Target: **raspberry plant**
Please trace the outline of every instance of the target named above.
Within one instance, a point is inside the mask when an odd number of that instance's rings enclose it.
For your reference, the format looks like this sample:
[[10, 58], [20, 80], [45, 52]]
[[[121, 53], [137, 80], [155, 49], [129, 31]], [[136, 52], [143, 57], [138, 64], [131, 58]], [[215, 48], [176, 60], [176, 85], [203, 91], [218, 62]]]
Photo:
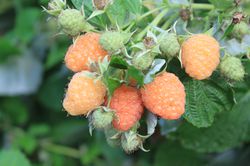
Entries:
[[[70, 46], [65, 58], [66, 66], [74, 72], [82, 72], [74, 74], [64, 101], [64, 109], [71, 115], [88, 115], [91, 135], [95, 128], [105, 131], [108, 143], [119, 146], [129, 153], [133, 152], [139, 148], [146, 151], [142, 143], [153, 135], [158, 121], [161, 128], [168, 127], [169, 123], [181, 122], [174, 125], [173, 132], [167, 133], [172, 137], [168, 139], [178, 139], [184, 147], [202, 152], [218, 152], [238, 145], [238, 141], [245, 141], [249, 139], [247, 135], [250, 122], [248, 109], [250, 101], [248, 85], [249, 77], [247, 72], [249, 67], [249, 45], [245, 46], [242, 52], [235, 54], [228, 45], [230, 41], [244, 44], [242, 40], [249, 37], [250, 28], [248, 22], [249, 18], [244, 8], [248, 1], [238, 1], [228, 0], [218, 1], [210, 0], [210, 3], [196, 3], [185, 1], [154, 1], [150, 4], [143, 0], [84, 0], [73, 0], [67, 3], [63, 0], [51, 0], [45, 10], [58, 24], [62, 33], [72, 38], [72, 46]], [[248, 92], [239, 95], [237, 91], [240, 85], [244, 85]], [[73, 84], [74, 78], [85, 74], [80, 82]], [[106, 97], [102, 94], [106, 91], [100, 89], [101, 83], [107, 90]], [[204, 136], [196, 135], [200, 132], [204, 132]], [[91, 84], [87, 81], [87, 77], [92, 80]], [[94, 87], [101, 90], [100, 95]], [[128, 89], [134, 89], [134, 95]], [[246, 103], [246, 109], [241, 105]], [[141, 112], [143, 104], [145, 111]]]

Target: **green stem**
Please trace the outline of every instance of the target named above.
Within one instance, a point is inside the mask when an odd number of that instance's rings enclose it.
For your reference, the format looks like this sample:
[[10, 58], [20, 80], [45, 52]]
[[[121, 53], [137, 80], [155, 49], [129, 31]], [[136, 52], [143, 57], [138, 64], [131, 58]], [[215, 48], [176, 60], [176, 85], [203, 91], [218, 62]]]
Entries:
[[180, 4], [182, 5], [176, 4], [170, 5], [171, 8], [175, 8], [186, 7], [190, 7], [191, 6], [192, 9], [208, 10], [213, 10], [215, 8], [214, 5], [210, 4], [198, 3], [192, 3], [190, 6], [190, 4], [186, 5]]
[[177, 12], [176, 14], [174, 14], [165, 22], [161, 28], [165, 30], [169, 28], [173, 22], [179, 15]]
[[166, 6], [161, 6], [163, 7], [156, 8], [145, 13], [136, 19], [138, 21], [139, 21], [152, 14], [164, 8], [166, 8]]
[[156, 8], [145, 13], [137, 18], [135, 18], [137, 19], [133, 21], [125, 31], [125, 32], [129, 32], [134, 25], [138, 22], [150, 15], [164, 8], [166, 8], [166, 6], [161, 6], [163, 7]]
[[152, 22], [152, 23], [148, 25], [145, 29], [138, 34], [136, 38], [136, 41], [140, 41], [146, 34], [149, 29], [153, 26], [157, 26], [160, 22], [164, 16], [165, 16], [168, 11], [168, 9], [164, 9], [164, 10], [160, 12], [162, 13], [159, 13], [156, 17]]
[[46, 150], [47, 151], [54, 153], [63, 155], [74, 158], [80, 158], [81, 156], [80, 152], [78, 150], [68, 147], [67, 147], [60, 145], [56, 145], [52, 143], [46, 142], [42, 142], [44, 143], [41, 143], [42, 148]]
[[194, 3], [190, 5], [192, 6], [191, 7], [194, 9], [208, 10], [213, 10], [215, 8], [214, 5], [210, 4]]

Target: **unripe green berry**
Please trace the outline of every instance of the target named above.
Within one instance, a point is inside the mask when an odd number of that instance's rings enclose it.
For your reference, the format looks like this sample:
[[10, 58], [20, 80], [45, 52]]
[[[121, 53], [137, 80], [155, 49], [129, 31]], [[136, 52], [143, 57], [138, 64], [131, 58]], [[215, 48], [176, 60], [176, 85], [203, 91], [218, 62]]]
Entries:
[[126, 34], [127, 33], [115, 32], [108, 31], [104, 33], [103, 33], [100, 38], [100, 44], [104, 49], [110, 53], [114, 53], [118, 51], [123, 47], [125, 46], [123, 45], [127, 42], [130, 35]]
[[137, 150], [142, 146], [142, 142], [143, 142], [142, 138], [138, 136], [136, 132], [132, 131], [131, 131], [124, 133], [121, 137], [121, 145], [125, 152], [127, 153], [131, 153]]
[[[120, 145], [120, 137], [117, 130], [115, 130], [111, 125], [106, 128], [104, 130], [105, 135], [107, 143], [112, 147], [115, 147]], [[115, 136], [117, 135], [117, 137], [115, 138], [112, 137], [116, 137]]]
[[60, 27], [61, 27], [63, 32], [67, 34], [72, 36], [76, 36], [80, 34], [80, 33], [85, 31], [86, 22], [84, 18], [84, 17], [81, 12], [75, 9], [66, 9], [65, 11], [64, 9], [58, 17], [58, 23]]
[[227, 78], [231, 80], [238, 81], [239, 81], [243, 80], [245, 73], [244, 66], [242, 64], [240, 59], [232, 56], [226, 56], [228, 57], [224, 57], [220, 64], [219, 68], [221, 73]]
[[244, 35], [246, 35], [250, 33], [250, 29], [247, 23], [246, 23], [242, 21], [242, 22], [239, 23], [235, 25], [232, 32], [233, 36], [237, 38], [237, 39], [241, 39]]
[[154, 58], [154, 56], [152, 55], [153, 54], [140, 52], [138, 53], [133, 57], [132, 62], [133, 66], [138, 69], [141, 70], [146, 70], [152, 65]]
[[113, 112], [110, 111], [108, 112], [101, 109], [99, 109], [95, 110], [92, 114], [92, 118], [91, 120], [93, 121], [91, 121], [94, 127], [100, 129], [106, 128], [109, 124], [110, 125], [113, 119]]
[[162, 51], [163, 55], [164, 55], [169, 58], [175, 57], [179, 55], [178, 54], [180, 50], [180, 45], [177, 38], [176, 34], [172, 33], [167, 33], [169, 34], [164, 34], [162, 37], [160, 44], [160, 50]]

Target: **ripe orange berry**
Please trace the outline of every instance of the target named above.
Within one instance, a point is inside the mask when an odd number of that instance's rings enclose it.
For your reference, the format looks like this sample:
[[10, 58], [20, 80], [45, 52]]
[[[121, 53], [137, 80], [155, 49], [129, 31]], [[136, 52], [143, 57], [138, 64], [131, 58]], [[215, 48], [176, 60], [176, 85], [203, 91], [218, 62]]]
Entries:
[[115, 117], [113, 121], [113, 126], [118, 130], [122, 131], [126, 131], [133, 127], [136, 123], [141, 117], [143, 113], [143, 107], [140, 93], [138, 92], [140, 91], [135, 88], [127, 86], [125, 84], [120, 87], [116, 89], [114, 93], [110, 102], [110, 107], [115, 113]]
[[213, 72], [219, 64], [220, 60], [220, 47], [218, 42], [212, 37], [208, 35], [202, 34], [198, 34], [192, 36], [187, 40], [183, 43], [182, 48], [181, 59], [182, 57], [182, 63], [184, 67], [186, 72], [189, 76], [194, 78], [198, 80], [202, 80], [207, 78], [210, 77]]
[[93, 78], [86, 76], [86, 74], [83, 70], [83, 72], [77, 73], [74, 75], [69, 84], [68, 87], [65, 98], [63, 102], [63, 106], [65, 109], [69, 114], [74, 116], [79, 115], [86, 115], [86, 114], [102, 104], [104, 100], [106, 93], [106, 88], [102, 82]]
[[156, 77], [153, 82], [150, 83], [145, 85], [145, 87], [141, 89], [142, 99], [144, 104], [148, 110], [157, 115], [165, 119], [171, 120], [180, 118], [180, 117], [185, 111], [185, 96], [186, 96], [184, 87], [180, 80], [175, 75], [171, 73], [166, 72]]
[[100, 59], [103, 59], [108, 53], [103, 49], [99, 43], [100, 34], [96, 33], [87, 33], [84, 35], [79, 36], [76, 40], [75, 43], [70, 46], [66, 54], [65, 59], [66, 66], [71, 70], [75, 72], [79, 72], [85, 70], [89, 70], [88, 64], [90, 59], [91, 60], [95, 62], [96, 62]]

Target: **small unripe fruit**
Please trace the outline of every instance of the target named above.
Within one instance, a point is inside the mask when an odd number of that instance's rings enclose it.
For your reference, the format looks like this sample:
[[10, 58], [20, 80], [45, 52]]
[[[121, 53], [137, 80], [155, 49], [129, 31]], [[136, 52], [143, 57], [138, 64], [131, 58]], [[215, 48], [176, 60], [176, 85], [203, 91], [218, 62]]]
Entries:
[[66, 9], [65, 11], [64, 9], [58, 17], [58, 23], [60, 27], [61, 27], [63, 32], [71, 36], [76, 36], [80, 34], [82, 31], [83, 33], [86, 25], [86, 22], [84, 18], [84, 17], [81, 12], [75, 9]]
[[154, 58], [154, 56], [149, 53], [146, 53], [146, 54], [142, 52], [140, 52], [138, 53], [134, 56], [132, 60], [132, 65], [133, 63], [134, 67], [140, 70], [146, 70], [150, 67], [153, 62]]
[[162, 37], [162, 39], [160, 43], [160, 49], [165, 56], [169, 58], [170, 58], [178, 56], [178, 54], [180, 50], [180, 45], [177, 38], [176, 34], [172, 33], [167, 33], [169, 34], [164, 34]]
[[106, 129], [105, 127], [104, 131], [107, 143], [112, 147], [115, 147], [120, 145], [120, 139], [119, 132], [110, 125], [110, 127], [109, 125]]
[[231, 80], [238, 81], [239, 81], [243, 80], [245, 73], [244, 66], [242, 64], [240, 59], [232, 56], [226, 56], [228, 57], [224, 57], [220, 64], [219, 68], [222, 74], [226, 77]]
[[91, 118], [91, 122], [95, 128], [101, 129], [105, 128], [109, 125], [110, 125], [113, 119], [113, 112], [109, 111], [104, 111], [104, 110], [100, 108], [96, 110], [92, 113]]
[[237, 38], [237, 39], [241, 39], [244, 35], [246, 35], [250, 33], [250, 29], [247, 23], [246, 23], [242, 21], [242, 22], [239, 23], [235, 25], [232, 32], [233, 36]]
[[121, 137], [121, 145], [125, 152], [127, 153], [131, 153], [137, 150], [141, 147], [143, 142], [142, 138], [138, 136], [136, 132], [132, 131], [131, 131], [124, 133]]
[[128, 34], [124, 33], [116, 32], [112, 32], [108, 31], [104, 33], [103, 33], [100, 38], [100, 41], [99, 41], [101, 45], [104, 49], [110, 53], [114, 53], [118, 51], [122, 48], [123, 48], [125, 43], [127, 42], [128, 38]]

